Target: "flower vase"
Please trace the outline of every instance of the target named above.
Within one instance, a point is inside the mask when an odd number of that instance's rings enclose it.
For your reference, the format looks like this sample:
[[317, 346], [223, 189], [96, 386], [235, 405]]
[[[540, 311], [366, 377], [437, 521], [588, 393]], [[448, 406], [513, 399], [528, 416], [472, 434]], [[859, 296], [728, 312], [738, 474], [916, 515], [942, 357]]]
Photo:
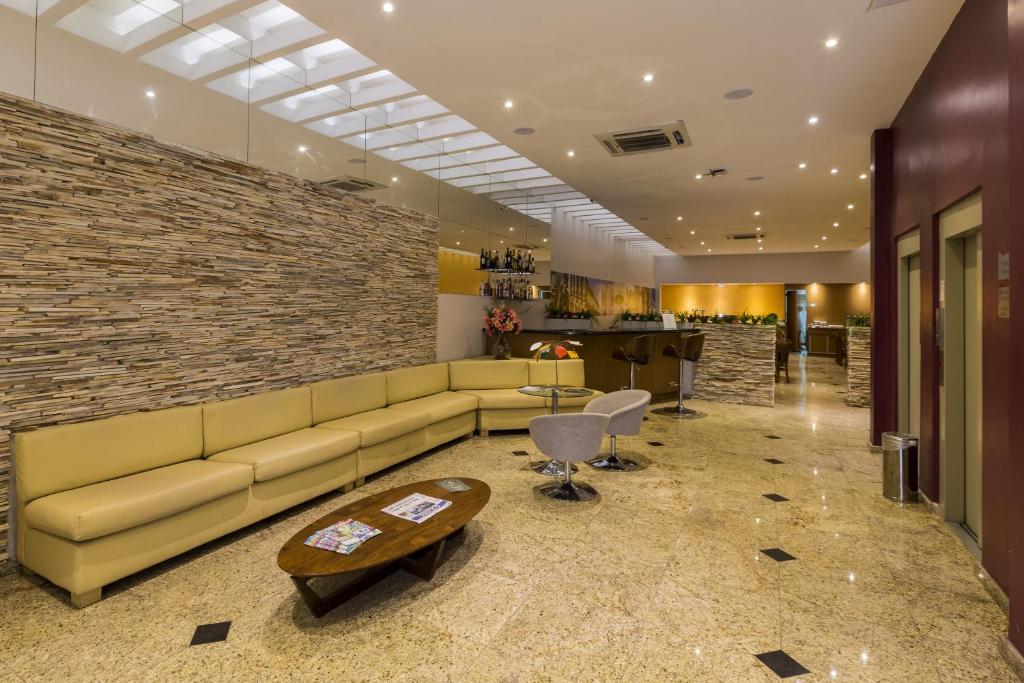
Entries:
[[495, 359], [500, 360], [506, 360], [511, 359], [512, 356], [510, 347], [507, 339], [505, 333], [499, 333], [495, 342], [492, 348], [492, 354]]

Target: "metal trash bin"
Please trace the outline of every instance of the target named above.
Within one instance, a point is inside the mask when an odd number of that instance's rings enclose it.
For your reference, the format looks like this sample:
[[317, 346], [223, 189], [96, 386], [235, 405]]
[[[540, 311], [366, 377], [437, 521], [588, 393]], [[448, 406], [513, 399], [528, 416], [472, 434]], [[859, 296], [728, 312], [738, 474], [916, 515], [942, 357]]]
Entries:
[[883, 466], [883, 496], [897, 502], [918, 502], [918, 437], [910, 434], [898, 432], [884, 432], [882, 436]]

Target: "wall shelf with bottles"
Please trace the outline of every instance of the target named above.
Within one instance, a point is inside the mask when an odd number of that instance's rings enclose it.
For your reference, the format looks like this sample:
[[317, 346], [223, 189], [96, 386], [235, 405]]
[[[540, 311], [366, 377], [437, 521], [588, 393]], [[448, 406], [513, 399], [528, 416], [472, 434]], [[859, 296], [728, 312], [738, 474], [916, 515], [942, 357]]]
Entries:
[[482, 249], [480, 253], [480, 265], [478, 271], [498, 274], [529, 277], [536, 273], [536, 265], [532, 253], [507, 248], [503, 254], [496, 251], [486, 251]]
[[490, 279], [480, 284], [480, 295], [504, 300], [525, 301], [534, 300], [534, 289], [527, 277], [512, 278], [499, 278], [492, 282]]

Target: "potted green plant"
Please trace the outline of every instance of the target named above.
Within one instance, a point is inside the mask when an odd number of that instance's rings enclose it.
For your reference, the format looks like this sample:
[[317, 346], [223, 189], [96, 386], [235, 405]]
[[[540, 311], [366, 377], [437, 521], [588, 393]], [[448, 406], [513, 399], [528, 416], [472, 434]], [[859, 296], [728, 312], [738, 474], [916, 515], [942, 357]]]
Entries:
[[595, 312], [591, 310], [582, 310], [574, 311], [557, 307], [549, 304], [546, 308], [545, 328], [551, 330], [587, 330], [592, 329]]

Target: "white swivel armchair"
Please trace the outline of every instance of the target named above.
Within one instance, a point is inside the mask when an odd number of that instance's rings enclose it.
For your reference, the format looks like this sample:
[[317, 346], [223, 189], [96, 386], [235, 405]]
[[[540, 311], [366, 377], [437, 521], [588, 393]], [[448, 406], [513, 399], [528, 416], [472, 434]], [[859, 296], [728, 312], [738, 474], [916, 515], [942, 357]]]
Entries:
[[588, 461], [600, 452], [603, 437], [608, 425], [609, 416], [601, 414], [570, 413], [534, 417], [529, 422], [530, 435], [538, 449], [551, 459], [564, 462], [564, 480], [540, 487], [540, 492], [550, 498], [567, 501], [585, 501], [594, 499], [599, 493], [586, 483], [572, 481], [572, 462]]
[[639, 435], [645, 412], [651, 400], [651, 394], [644, 390], [624, 390], [607, 394], [588, 403], [584, 409], [584, 414], [606, 414], [609, 418], [607, 432], [610, 437], [610, 455], [592, 459], [587, 463], [596, 468], [611, 471], [629, 471], [637, 469], [638, 465], [634, 460], [618, 458], [616, 437], [622, 435]]

